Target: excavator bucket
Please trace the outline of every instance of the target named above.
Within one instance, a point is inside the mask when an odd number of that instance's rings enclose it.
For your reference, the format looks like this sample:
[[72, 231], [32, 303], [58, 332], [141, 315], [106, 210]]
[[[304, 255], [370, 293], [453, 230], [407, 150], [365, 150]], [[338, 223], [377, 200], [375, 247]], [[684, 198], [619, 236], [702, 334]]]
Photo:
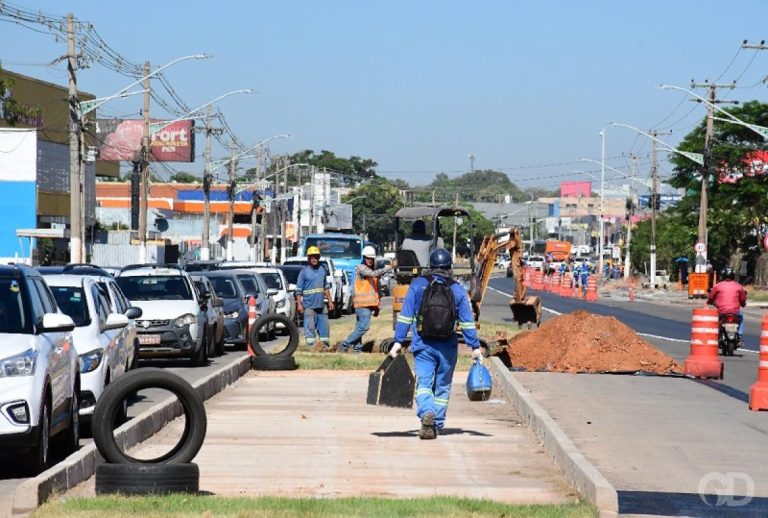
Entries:
[[541, 299], [536, 296], [528, 296], [521, 301], [517, 301], [513, 298], [510, 302], [510, 308], [513, 315], [513, 319], [517, 322], [519, 327], [521, 327], [527, 323], [529, 330], [534, 323], [538, 327], [541, 322], [541, 316], [542, 312], [541, 307]]

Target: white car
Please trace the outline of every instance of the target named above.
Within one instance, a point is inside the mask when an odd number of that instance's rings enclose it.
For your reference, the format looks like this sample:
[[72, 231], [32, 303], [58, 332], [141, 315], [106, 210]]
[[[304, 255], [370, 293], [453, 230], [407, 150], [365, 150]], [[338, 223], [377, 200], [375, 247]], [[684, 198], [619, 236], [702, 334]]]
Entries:
[[526, 266], [528, 266], [540, 270], [543, 268], [545, 261], [545, 257], [538, 255], [531, 255], [526, 261]]
[[[96, 403], [108, 384], [126, 373], [133, 366], [135, 349], [132, 342], [135, 336], [135, 323], [132, 336], [128, 337], [126, 331], [131, 322], [128, 316], [122, 312], [117, 312], [113, 306], [108, 291], [94, 277], [63, 274], [43, 277], [51, 290], [61, 311], [71, 317], [76, 326], [73, 332], [73, 343], [79, 357], [81, 382], [80, 391], [80, 411], [81, 421], [89, 420], [93, 413]], [[124, 404], [123, 411], [128, 410]], [[126, 417], [123, 412], [122, 419]]]
[[59, 311], [54, 297], [38, 272], [23, 265], [0, 266], [0, 337], [2, 344], [0, 351], [0, 448], [22, 455], [18, 465], [34, 475], [48, 468], [51, 443], [56, 441], [63, 454], [75, 451], [79, 444], [79, 401], [80, 378], [77, 353], [73, 345], [72, 331], [76, 328], [71, 318]]
[[[293, 321], [295, 314], [295, 300], [288, 290], [288, 283], [283, 273], [279, 268], [272, 266], [258, 266], [253, 269], [260, 274], [267, 287], [267, 294], [272, 298], [275, 303], [275, 312], [283, 315]], [[284, 328], [282, 324], [278, 323], [277, 328]]]
[[347, 271], [342, 271], [342, 275], [340, 278], [342, 285], [342, 312], [348, 314], [352, 314], [355, 312], [354, 307], [354, 283], [350, 279], [350, 273]]
[[118, 285], [133, 306], [140, 307], [143, 313], [141, 319], [137, 320], [137, 327], [140, 357], [189, 357], [194, 367], [207, 365], [207, 338], [205, 334], [207, 318], [205, 312], [202, 308], [204, 304], [188, 274], [174, 265], [136, 265], [125, 267], [116, 279]]
[[[335, 309], [333, 313], [329, 313], [329, 318], [338, 318], [342, 315], [343, 301], [343, 290], [342, 283], [340, 278], [343, 274], [341, 270], [336, 269], [332, 258], [321, 257], [319, 262], [321, 266], [325, 267], [328, 273], [327, 278], [327, 282], [331, 287], [329, 291], [334, 298]], [[283, 263], [285, 265], [297, 265], [306, 266], [308, 263], [308, 258], [304, 256], [299, 256], [286, 259]]]

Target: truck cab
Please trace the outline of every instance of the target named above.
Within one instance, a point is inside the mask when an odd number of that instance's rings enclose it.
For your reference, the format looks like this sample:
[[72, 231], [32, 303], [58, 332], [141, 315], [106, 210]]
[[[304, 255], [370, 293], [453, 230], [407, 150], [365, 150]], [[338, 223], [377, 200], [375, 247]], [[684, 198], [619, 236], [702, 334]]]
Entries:
[[320, 249], [322, 257], [332, 259], [336, 269], [349, 272], [354, 280], [354, 272], [357, 265], [361, 264], [362, 260], [363, 239], [361, 236], [353, 234], [331, 233], [325, 233], [323, 234], [310, 234], [304, 237], [302, 244], [302, 255], [306, 256], [306, 250], [311, 246], [316, 246]]

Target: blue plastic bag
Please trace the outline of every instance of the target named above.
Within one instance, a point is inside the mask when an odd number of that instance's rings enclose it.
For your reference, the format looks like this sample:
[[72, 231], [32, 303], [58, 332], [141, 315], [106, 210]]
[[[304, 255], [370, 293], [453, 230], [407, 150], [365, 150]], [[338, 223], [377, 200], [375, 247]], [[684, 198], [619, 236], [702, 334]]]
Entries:
[[466, 384], [466, 388], [467, 396], [470, 401], [485, 401], [490, 398], [492, 389], [492, 380], [491, 375], [487, 368], [482, 365], [481, 361], [477, 359], [470, 369]]

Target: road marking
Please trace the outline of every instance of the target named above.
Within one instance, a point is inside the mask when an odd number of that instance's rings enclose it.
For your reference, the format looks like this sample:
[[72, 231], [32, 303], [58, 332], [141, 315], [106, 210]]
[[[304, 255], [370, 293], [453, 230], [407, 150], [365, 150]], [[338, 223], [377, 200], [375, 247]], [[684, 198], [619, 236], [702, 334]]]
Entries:
[[[690, 344], [690, 340], [686, 339], [679, 339], [663, 336], [647, 333], [643, 333], [637, 332], [638, 335], [644, 337], [651, 338], [673, 342]], [[492, 290], [502, 295], [511, 297], [514, 295], [502, 291], [488, 285], [488, 289]], [[564, 314], [558, 311], [542, 306], [542, 307], [543, 310], [551, 313], [557, 316]], [[742, 348], [741, 351], [750, 353], [759, 354], [759, 351], [747, 349]]]

